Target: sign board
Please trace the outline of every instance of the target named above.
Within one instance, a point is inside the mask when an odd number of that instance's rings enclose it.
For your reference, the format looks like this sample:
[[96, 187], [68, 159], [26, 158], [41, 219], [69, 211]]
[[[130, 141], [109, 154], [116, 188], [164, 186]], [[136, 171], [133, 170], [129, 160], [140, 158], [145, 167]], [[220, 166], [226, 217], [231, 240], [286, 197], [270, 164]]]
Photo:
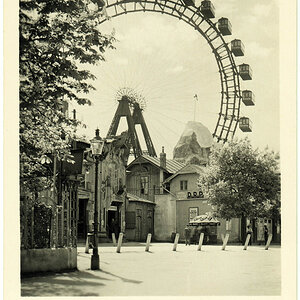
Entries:
[[107, 209], [110, 211], [117, 211], [117, 206], [111, 206]]
[[187, 198], [204, 198], [203, 192], [201, 191], [197, 191], [199, 192], [188, 192], [187, 194]]

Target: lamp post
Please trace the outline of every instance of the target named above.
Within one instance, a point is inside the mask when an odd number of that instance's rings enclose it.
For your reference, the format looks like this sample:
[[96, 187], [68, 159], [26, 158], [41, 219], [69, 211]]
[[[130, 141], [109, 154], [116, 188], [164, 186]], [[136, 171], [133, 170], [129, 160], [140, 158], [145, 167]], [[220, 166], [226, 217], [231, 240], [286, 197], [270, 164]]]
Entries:
[[[94, 138], [90, 141], [91, 145], [92, 153], [95, 159], [95, 188], [94, 209], [94, 242], [93, 253], [91, 259], [91, 269], [94, 270], [99, 270], [100, 268], [100, 261], [98, 251], [98, 227], [99, 223], [98, 218], [98, 170], [99, 162], [101, 162], [102, 158], [102, 154], [105, 141], [105, 140], [100, 138], [99, 133], [99, 129], [96, 129], [96, 137]], [[101, 194], [101, 189], [100, 192]]]

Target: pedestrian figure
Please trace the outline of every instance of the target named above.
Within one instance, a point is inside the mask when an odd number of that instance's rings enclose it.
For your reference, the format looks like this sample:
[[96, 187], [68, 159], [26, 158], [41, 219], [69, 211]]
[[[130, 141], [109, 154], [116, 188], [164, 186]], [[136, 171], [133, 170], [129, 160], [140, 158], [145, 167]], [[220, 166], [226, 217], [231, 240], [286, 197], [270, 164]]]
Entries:
[[265, 246], [267, 244], [268, 236], [268, 229], [267, 225], [264, 225], [264, 234]]
[[188, 245], [186, 244], [190, 245], [191, 231], [191, 230], [188, 225], [185, 227], [185, 245]]
[[207, 226], [203, 226], [203, 230], [202, 233], [203, 231], [205, 238], [206, 236], [205, 241], [206, 239], [206, 244], [209, 244], [210, 242], [210, 231], [208, 227]]
[[196, 230], [195, 226], [191, 226], [191, 242], [195, 244], [197, 243], [196, 237], [195, 234], [195, 230]]
[[114, 233], [117, 240], [118, 240], [119, 234], [119, 230], [118, 225], [114, 219], [113, 217], [111, 224], [111, 229], [113, 234]]
[[248, 245], [250, 246], [252, 243], [252, 235], [253, 231], [250, 224], [247, 226], [247, 235], [250, 234], [250, 237]]

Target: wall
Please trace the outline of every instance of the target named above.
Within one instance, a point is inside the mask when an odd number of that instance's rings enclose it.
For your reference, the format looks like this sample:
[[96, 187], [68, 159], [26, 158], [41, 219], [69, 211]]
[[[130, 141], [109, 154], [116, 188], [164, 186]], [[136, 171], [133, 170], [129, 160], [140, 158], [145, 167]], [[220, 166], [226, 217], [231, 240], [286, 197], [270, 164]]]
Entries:
[[177, 200], [176, 203], [176, 209], [177, 227], [177, 231], [180, 235], [180, 241], [184, 240], [184, 229], [189, 222], [189, 208], [198, 208], [198, 215], [201, 215], [206, 213], [212, 211], [211, 207], [208, 203], [207, 199], [195, 199], [191, 200]]
[[[204, 198], [187, 198], [188, 192], [197, 192], [201, 191], [197, 185], [197, 181], [200, 175], [197, 174], [180, 174], [171, 181], [170, 185], [170, 189], [171, 193], [176, 195], [177, 199], [176, 204], [177, 231], [180, 235], [180, 241], [184, 241], [184, 227], [188, 224], [189, 220], [189, 208], [198, 208], [198, 215], [204, 214], [207, 212], [211, 212], [213, 211], [212, 207], [208, 204], [208, 199]], [[232, 219], [230, 223], [226, 229], [226, 220], [222, 219], [217, 219], [221, 222], [220, 226], [217, 226], [217, 237], [218, 243], [222, 242], [221, 234], [229, 233], [230, 235], [229, 242], [241, 242], [240, 219]], [[186, 191], [180, 191], [180, 180], [188, 180], [188, 186]]]
[[[187, 193], [190, 192], [197, 192], [200, 190], [198, 186], [197, 185], [197, 181], [199, 177], [199, 175], [197, 174], [180, 174], [173, 179], [170, 184], [170, 189], [171, 193], [176, 194], [178, 200], [179, 199], [186, 199], [187, 197]], [[186, 191], [181, 191], [180, 188], [180, 181], [182, 181], [183, 180], [187, 180], [188, 182], [188, 186]]]
[[21, 250], [21, 273], [23, 274], [37, 272], [57, 272], [67, 270], [73, 270], [77, 269], [77, 248], [59, 248], [57, 249], [37, 249]]
[[[188, 224], [189, 220], [189, 208], [198, 208], [199, 215], [205, 214], [207, 212], [211, 212], [213, 211], [211, 207], [208, 203], [207, 199], [196, 199], [192, 200], [176, 200], [177, 205], [176, 209], [177, 223], [177, 231], [180, 235], [180, 241], [184, 241], [184, 227]], [[226, 227], [226, 220], [219, 218], [218, 219], [220, 222], [220, 226], [217, 226], [217, 240], [220, 244], [222, 241], [221, 235], [224, 234], [229, 233], [230, 235], [229, 239], [229, 243], [234, 242], [240, 242], [240, 219], [236, 218], [232, 219]]]
[[176, 223], [175, 214], [175, 202], [176, 204], [175, 198], [168, 194], [165, 195], [156, 195], [155, 200], [156, 204], [154, 214], [154, 235], [153, 239], [157, 241], [170, 241], [172, 232], [175, 232], [175, 221]]
[[[134, 165], [130, 167], [130, 173], [127, 174], [126, 183], [127, 191], [144, 199], [151, 200], [149, 201], [154, 201], [155, 197], [155, 193], [159, 193], [160, 181], [160, 171], [158, 167], [156, 167], [149, 163], [144, 163], [141, 165]], [[147, 195], [144, 195], [140, 193], [140, 177], [142, 176], [148, 176], [149, 180], [149, 191]]]
[[[154, 204], [141, 202], [137, 201], [130, 201], [127, 207], [126, 211], [131, 212], [135, 212], [135, 228], [131, 229], [125, 229], [125, 234], [126, 240], [131, 241], [146, 241], [146, 240], [148, 233], [152, 233], [153, 236], [154, 232]], [[138, 219], [140, 216], [140, 229], [138, 233]]]
[[238, 218], [234, 218], [230, 220], [227, 226], [226, 225], [226, 220], [222, 219], [219, 219], [222, 225], [218, 226], [218, 235], [217, 237], [219, 242], [221, 242], [222, 241], [221, 236], [221, 234], [224, 234], [229, 233], [229, 238], [228, 243], [237, 243], [241, 242], [241, 220]]

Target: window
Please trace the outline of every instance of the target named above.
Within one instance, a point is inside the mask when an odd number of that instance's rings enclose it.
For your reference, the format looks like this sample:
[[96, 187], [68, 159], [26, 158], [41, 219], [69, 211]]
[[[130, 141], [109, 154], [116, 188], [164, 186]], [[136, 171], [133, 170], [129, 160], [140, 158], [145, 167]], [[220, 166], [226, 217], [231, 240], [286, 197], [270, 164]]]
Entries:
[[244, 125], [248, 125], [249, 123], [249, 119], [245, 118], [241, 118], [242, 123], [241, 121], [241, 123]]
[[241, 65], [240, 68], [241, 71], [249, 71], [249, 65]]
[[146, 195], [148, 195], [149, 189], [149, 177], [147, 176], [141, 176], [141, 178], [140, 185], [141, 183], [140, 190], [141, 194]]
[[184, 180], [180, 181], [180, 190], [187, 190], [188, 181]]
[[241, 41], [239, 40], [234, 40], [233, 42], [233, 46], [236, 47], [242, 46], [241, 45]]

